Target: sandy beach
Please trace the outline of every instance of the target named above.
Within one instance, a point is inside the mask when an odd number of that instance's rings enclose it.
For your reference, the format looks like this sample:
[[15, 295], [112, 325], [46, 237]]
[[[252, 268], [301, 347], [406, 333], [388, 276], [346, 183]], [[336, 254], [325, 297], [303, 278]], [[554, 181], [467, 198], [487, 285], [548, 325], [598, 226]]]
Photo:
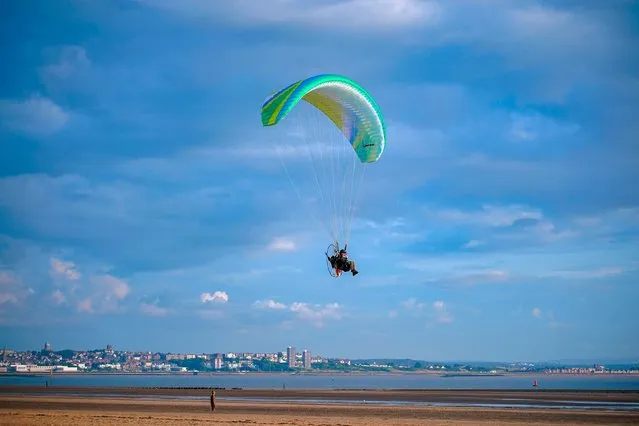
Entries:
[[[629, 411], [576, 408], [572, 409], [552, 408], [556, 401], [630, 403], [639, 402], [639, 392], [590, 392], [430, 391], [379, 390], [371, 391], [293, 390], [217, 390], [216, 412], [211, 412], [208, 397], [210, 391], [206, 389], [74, 388], [3, 386], [0, 390], [0, 425], [57, 425], [84, 424], [107, 425], [176, 425], [210, 423], [221, 425], [251, 424], [260, 425], [521, 425], [639, 425], [639, 411]], [[486, 403], [510, 400], [533, 402], [542, 408], [503, 408], [400, 405], [411, 400], [415, 402], [477, 402]], [[254, 401], [249, 398], [260, 398], [268, 400]]]
[[581, 410], [563, 411], [548, 409], [495, 409], [379, 406], [374, 404], [362, 406], [328, 404], [324, 405], [275, 402], [262, 403], [225, 401], [217, 402], [215, 412], [211, 412], [207, 399], [197, 400], [154, 399], [134, 400], [127, 398], [107, 398], [28, 396], [15, 397], [1, 396], [0, 401], [0, 423], [4, 425], [52, 425], [89, 424], [104, 425], [141, 424], [178, 425], [211, 422], [222, 425], [252, 424], [267, 425], [449, 425], [457, 424], [464, 425], [482, 424], [503, 425], [626, 425], [639, 424], [638, 413]]

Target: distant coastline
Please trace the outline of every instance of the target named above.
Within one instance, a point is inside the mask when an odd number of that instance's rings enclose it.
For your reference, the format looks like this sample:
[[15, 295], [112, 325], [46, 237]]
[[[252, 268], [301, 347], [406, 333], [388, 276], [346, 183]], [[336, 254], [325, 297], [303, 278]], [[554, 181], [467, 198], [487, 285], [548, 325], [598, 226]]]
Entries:
[[78, 372], [74, 371], [64, 372], [0, 372], [0, 377], [47, 377], [51, 375], [60, 377], [75, 376], [195, 376], [240, 376], [244, 375], [277, 377], [282, 376], [417, 376], [442, 377], [532, 377], [544, 376], [561, 377], [608, 377], [639, 376], [639, 371], [634, 371], [622, 373], [609, 373], [605, 372], [591, 373], [581, 373], [525, 372], [505, 372], [493, 373], [457, 372], [445, 373], [438, 371], [363, 371], [322, 370], [323, 371], [275, 372], [223, 372], [213, 371], [191, 372], [134, 372], [112, 371], [88, 371]]

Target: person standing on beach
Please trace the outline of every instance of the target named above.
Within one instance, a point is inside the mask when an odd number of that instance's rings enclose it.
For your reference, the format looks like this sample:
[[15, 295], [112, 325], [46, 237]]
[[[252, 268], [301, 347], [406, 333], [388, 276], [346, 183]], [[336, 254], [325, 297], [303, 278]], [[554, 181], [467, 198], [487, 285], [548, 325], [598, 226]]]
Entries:
[[212, 412], [215, 411], [215, 392], [213, 389], [211, 392], [210, 398], [211, 410]]

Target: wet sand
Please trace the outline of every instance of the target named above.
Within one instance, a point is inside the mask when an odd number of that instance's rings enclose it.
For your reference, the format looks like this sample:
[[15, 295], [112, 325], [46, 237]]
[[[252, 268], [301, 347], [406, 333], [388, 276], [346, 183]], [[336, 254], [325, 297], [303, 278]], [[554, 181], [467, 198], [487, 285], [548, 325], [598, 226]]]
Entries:
[[[632, 402], [639, 401], [639, 392], [574, 392], [454, 391], [410, 391], [396, 390], [382, 391], [278, 390], [216, 390], [217, 402], [215, 412], [211, 412], [208, 397], [209, 389], [82, 388], [4, 387], [0, 388], [0, 425], [59, 425], [84, 424], [107, 425], [178, 425], [211, 422], [220, 425], [252, 424], [267, 425], [485, 425], [639, 425], [639, 412], [548, 408], [496, 408], [438, 407], [383, 405], [378, 401], [400, 401], [410, 399], [421, 401], [445, 400], [470, 401], [483, 401], [518, 398], [523, 397], [540, 401], [566, 400]], [[302, 399], [341, 401], [337, 403], [286, 402], [288, 399]], [[267, 402], [224, 399], [231, 397], [273, 398]], [[368, 403], [360, 404], [364, 398]], [[116, 393], [121, 396], [107, 396]]]
[[108, 425], [136, 424], [149, 425], [178, 425], [211, 422], [222, 425], [252, 424], [267, 425], [451, 425], [480, 425], [484, 424], [501, 425], [639, 425], [639, 414], [628, 412], [611, 412], [587, 410], [525, 409], [495, 409], [381, 406], [373, 404], [364, 406], [344, 405], [327, 405], [275, 402], [260, 403], [231, 401], [217, 401], [215, 412], [211, 412], [208, 400], [142, 399], [94, 397], [9, 396], [1, 395], [0, 400], [0, 425], [56, 425], [85, 424]]
[[214, 388], [218, 398], [265, 398], [277, 400], [303, 400], [366, 401], [398, 401], [405, 402], [473, 404], [497, 404], [507, 401], [516, 401], [521, 404], [551, 405], [565, 405], [565, 400], [577, 403], [600, 402], [639, 403], [639, 391], [573, 390], [546, 390], [542, 389], [526, 390], [460, 390], [378, 389], [364, 390], [350, 389], [346, 390], [316, 389], [226, 389], [203, 387], [122, 387], [36, 386], [0, 386], [0, 395], [45, 395], [56, 396], [60, 395], [79, 396], [129, 396], [134, 397], [157, 396], [182, 398], [195, 397], [207, 397]]

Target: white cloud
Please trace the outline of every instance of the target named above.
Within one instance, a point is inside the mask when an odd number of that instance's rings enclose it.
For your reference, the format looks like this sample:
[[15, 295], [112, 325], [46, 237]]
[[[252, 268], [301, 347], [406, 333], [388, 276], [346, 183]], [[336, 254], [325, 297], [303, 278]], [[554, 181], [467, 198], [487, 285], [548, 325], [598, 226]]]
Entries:
[[161, 307], [156, 304], [150, 303], [141, 303], [140, 306], [140, 310], [145, 314], [151, 316], [165, 316], [168, 314], [169, 310], [168, 308]]
[[355, 221], [352, 228], [370, 228], [377, 231], [386, 231], [390, 232], [392, 229], [405, 226], [405, 219], [402, 217], [394, 217], [382, 222], [378, 222], [371, 220], [364, 219]]
[[470, 211], [464, 211], [457, 209], [440, 209], [426, 208], [426, 212], [427, 216], [457, 223], [466, 223], [492, 227], [505, 227], [513, 225], [517, 220], [526, 219], [532, 219], [539, 220], [543, 219], [543, 215], [540, 210], [517, 204], [505, 205], [499, 205], [483, 204], [480, 210]]
[[478, 240], [470, 240], [466, 243], [462, 245], [463, 248], [474, 248], [479, 246], [482, 245], [482, 242]]
[[578, 230], [565, 226], [559, 229], [556, 224], [546, 218], [540, 209], [520, 204], [510, 204], [506, 205], [494, 204], [483, 204], [480, 209], [470, 210], [464, 210], [453, 208], [447, 208], [425, 207], [425, 214], [429, 219], [443, 222], [442, 226], [457, 226], [472, 225], [483, 231], [496, 228], [499, 232], [483, 235], [481, 240], [472, 240], [461, 246], [465, 248], [473, 248], [494, 240], [509, 243], [519, 241], [526, 245], [533, 244], [549, 244], [580, 236], [581, 234]]
[[272, 240], [267, 247], [269, 250], [278, 251], [296, 251], [296, 245], [294, 241], [289, 238], [283, 237], [279, 237]]
[[536, 240], [548, 243], [559, 241], [579, 236], [580, 232], [570, 229], [562, 230], [558, 230], [555, 224], [549, 221], [546, 220], [535, 223], [535, 225], [524, 230], [518, 234], [505, 237], [508, 238], [513, 237], [517, 238], [523, 236], [524, 238], [528, 235], [534, 236]]
[[287, 19], [296, 20], [305, 25], [333, 28], [337, 27], [349, 31], [355, 29], [369, 30], [372, 26], [377, 30], [400, 29], [427, 23], [436, 19], [440, 9], [436, 3], [423, 0], [346, 0], [338, 3], [319, 2], [314, 10], [306, 10], [300, 7], [297, 12], [297, 16], [291, 16]]
[[466, 285], [501, 283], [515, 284], [520, 283], [529, 283], [541, 279], [549, 281], [555, 278], [562, 278], [557, 282], [572, 282], [578, 280], [611, 278], [636, 271], [639, 267], [631, 263], [635, 260], [632, 255], [631, 244], [623, 244], [616, 246], [608, 244], [601, 245], [594, 241], [587, 241], [583, 251], [575, 251], [574, 244], [564, 244], [541, 250], [537, 247], [524, 246], [520, 247], [507, 246], [497, 251], [472, 253], [463, 251], [438, 254], [427, 254], [419, 255], [403, 254], [396, 262], [398, 267], [407, 269], [410, 275], [402, 279], [400, 283], [420, 282], [426, 285], [452, 287]]
[[445, 324], [453, 322], [453, 318], [448, 311], [447, 307], [443, 301], [435, 301], [433, 304], [434, 313], [434, 317], [436, 322]]
[[73, 77], [75, 73], [81, 70], [85, 70], [90, 67], [91, 63], [87, 56], [86, 51], [82, 46], [64, 46], [60, 52], [59, 57], [57, 62], [48, 65], [42, 68], [42, 70], [45, 75], [54, 77], [58, 79], [65, 79]]
[[625, 230], [628, 228], [636, 228], [639, 224], [639, 207], [630, 207], [618, 208], [607, 210], [595, 215], [584, 215], [575, 217], [571, 220], [582, 232], [598, 234], [614, 233], [620, 230]]
[[392, 318], [396, 318], [398, 316], [398, 312], [395, 310], [390, 310], [388, 313], [388, 317], [392, 319]]
[[13, 271], [0, 270], [0, 305], [7, 303], [17, 304], [21, 302], [29, 296], [35, 293], [32, 288], [24, 286], [21, 279]]
[[327, 320], [341, 320], [343, 316], [341, 306], [337, 303], [331, 303], [324, 306], [318, 305], [312, 305], [305, 303], [295, 302], [290, 305], [290, 310], [297, 315], [299, 319], [309, 322], [320, 329]]
[[229, 301], [229, 297], [227, 293], [223, 291], [216, 291], [213, 293], [207, 292], [200, 294], [200, 299], [202, 303], [212, 302], [221, 303], [226, 303]]
[[63, 109], [50, 99], [39, 95], [34, 95], [29, 98], [21, 101], [11, 100], [0, 100], [0, 117], [5, 125], [8, 129], [33, 136], [43, 136], [58, 132], [66, 125], [69, 119], [69, 114]]
[[579, 130], [579, 126], [571, 123], [559, 123], [539, 113], [529, 113], [525, 114], [517, 113], [510, 113], [511, 126], [509, 132], [511, 139], [518, 141], [526, 141], [545, 140], [552, 141], [556, 139], [564, 140], [575, 133]]
[[81, 312], [92, 313], [94, 312], [93, 308], [93, 304], [91, 298], [89, 298], [91, 297], [80, 300], [77, 304], [77, 310]]
[[[425, 231], [417, 232], [414, 226], [409, 225], [403, 217], [393, 217], [384, 221], [376, 221], [364, 218], [360, 218], [354, 217], [351, 226], [351, 231], [356, 231], [370, 229], [375, 230], [366, 234], [372, 238], [374, 245], [384, 244], [387, 242], [409, 242], [418, 240], [424, 237]], [[366, 213], [360, 210], [359, 215], [363, 215]]]
[[265, 300], [263, 301], [258, 301], [254, 302], [254, 306], [259, 308], [280, 310], [285, 309], [286, 309], [286, 305], [279, 302], [277, 302], [273, 300]]
[[69, 280], [77, 280], [82, 276], [77, 270], [76, 265], [72, 262], [68, 261], [64, 261], [54, 257], [53, 256], [50, 260], [51, 269], [50, 267], [50, 274], [52, 277], [61, 276]]
[[[416, 298], [412, 297], [400, 303], [406, 311], [411, 312], [417, 317], [424, 317], [422, 316], [430, 317], [435, 322], [444, 324], [452, 322], [453, 318], [448, 311], [447, 307], [443, 301], [436, 301], [431, 304], [422, 302], [418, 302]], [[389, 312], [389, 317], [392, 318], [398, 316], [397, 311], [393, 310]]]
[[437, 3], [425, 0], [340, 0], [336, 1], [272, 0], [265, 2], [256, 2], [252, 0], [209, 1], [203, 0], [185, 0], [178, 2], [167, 0], [138, 0], [150, 5], [182, 13], [187, 16], [200, 18], [205, 17], [217, 21], [222, 20], [226, 23], [234, 21], [239, 24], [248, 25], [262, 24], [269, 25], [293, 25], [326, 30], [337, 30], [346, 32], [363, 31], [370, 33], [377, 33], [389, 30], [404, 29], [416, 26], [429, 24], [438, 18], [441, 9]]
[[627, 271], [620, 267], [601, 267], [603, 268], [578, 270], [555, 270], [539, 273], [538, 276], [543, 277], [556, 277], [568, 279], [592, 279], [605, 278], [620, 275]]
[[[300, 320], [308, 322], [319, 328], [323, 327], [326, 321], [332, 320], [336, 321], [342, 319], [344, 315], [341, 306], [337, 303], [330, 303], [323, 306], [318, 304], [312, 304], [300, 302], [295, 302], [288, 306], [288, 310], [291, 312]], [[257, 308], [282, 311], [286, 309], [288, 305], [272, 300], [255, 301], [253, 305]], [[294, 321], [286, 321], [285, 324], [292, 325]]]
[[119, 300], [124, 299], [130, 292], [130, 288], [126, 282], [111, 275], [105, 275], [92, 277], [93, 282], [98, 285], [103, 295], [108, 298], [114, 297]]
[[428, 277], [424, 281], [430, 283], [442, 283], [460, 285], [469, 285], [484, 284], [500, 282], [505, 282], [511, 279], [511, 275], [507, 270], [488, 268], [483, 265], [486, 260], [486, 255], [479, 257], [473, 257], [462, 255], [439, 256], [435, 262], [432, 258], [416, 259], [412, 260], [408, 259], [400, 262], [399, 266], [408, 269], [427, 273]]
[[565, 328], [570, 327], [570, 324], [558, 321], [555, 316], [554, 312], [550, 311], [542, 311], [540, 308], [536, 307], [532, 309], [531, 314], [534, 318], [542, 320], [546, 320], [546, 323], [549, 328]]
[[108, 274], [91, 276], [89, 281], [91, 285], [89, 296], [82, 299], [76, 304], [78, 310], [82, 312], [101, 314], [116, 311], [120, 308], [119, 301], [123, 300], [130, 294], [131, 290], [128, 284], [123, 280]]
[[66, 298], [64, 294], [58, 289], [56, 289], [51, 295], [51, 297], [54, 302], [54, 303], [59, 305], [64, 303], [66, 302]]
[[[221, 220], [208, 220], [221, 215], [232, 205], [238, 206], [247, 201], [246, 195], [251, 189], [240, 193], [227, 181], [227, 190], [233, 191], [239, 198], [232, 200], [216, 200], [209, 194], [202, 194], [203, 188], [186, 188], [162, 197], [142, 182], [124, 180], [96, 183], [78, 175], [64, 175], [55, 177], [39, 174], [23, 175], [0, 178], [0, 208], [7, 208], [23, 226], [28, 227], [42, 238], [61, 238], [95, 246], [102, 261], [111, 265], [133, 264], [137, 262], [145, 262], [151, 268], [173, 268], [177, 265], [192, 264], [205, 259], [222, 256], [226, 248], [244, 246], [250, 241], [261, 240], [260, 236], [240, 231], [238, 227], [227, 227]], [[193, 241], [203, 241], [214, 237], [218, 240], [224, 238], [223, 244], [193, 244]], [[265, 218], [257, 217], [252, 219], [253, 224], [261, 224]], [[125, 234], [128, 244], [120, 244]], [[149, 244], [154, 246], [153, 250], [145, 249]], [[179, 237], [169, 235], [178, 232]], [[207, 221], [199, 220], [206, 215]]]
[[427, 306], [425, 303], [417, 302], [417, 298], [412, 297], [401, 303], [404, 307], [406, 310], [413, 311], [418, 311], [423, 309]]
[[18, 279], [15, 274], [9, 271], [2, 270], [1, 272], [0, 270], [0, 287], [4, 288], [15, 284], [18, 283]]
[[[538, 4], [510, 9], [506, 15], [509, 31], [513, 37], [526, 40], [539, 46], [548, 47], [549, 54], [556, 53], [556, 49], [571, 47], [582, 50], [591, 43], [584, 43], [584, 40], [593, 40], [593, 48], [598, 44], [599, 40], [595, 41], [593, 37], [601, 37], [602, 28], [594, 22], [587, 20], [585, 16], [556, 8], [542, 6]], [[552, 45], [552, 39], [556, 39], [556, 44]]]
[[[535, 0], [477, 2], [469, 0], [467, 1], [445, 2], [448, 21], [441, 27], [443, 40], [449, 42], [461, 42], [473, 44], [507, 56], [510, 63], [520, 66], [546, 65], [561, 59], [565, 67], [566, 58], [579, 59], [591, 64], [597, 64], [603, 58], [614, 53], [614, 34], [605, 24], [600, 15], [588, 13], [585, 9], [579, 11], [550, 5], [546, 6]], [[568, 62], [568, 66], [576, 66]], [[591, 53], [587, 55], [589, 48]]]
[[14, 294], [7, 292], [0, 292], [0, 305], [10, 302], [16, 304], [18, 303], [18, 297]]

